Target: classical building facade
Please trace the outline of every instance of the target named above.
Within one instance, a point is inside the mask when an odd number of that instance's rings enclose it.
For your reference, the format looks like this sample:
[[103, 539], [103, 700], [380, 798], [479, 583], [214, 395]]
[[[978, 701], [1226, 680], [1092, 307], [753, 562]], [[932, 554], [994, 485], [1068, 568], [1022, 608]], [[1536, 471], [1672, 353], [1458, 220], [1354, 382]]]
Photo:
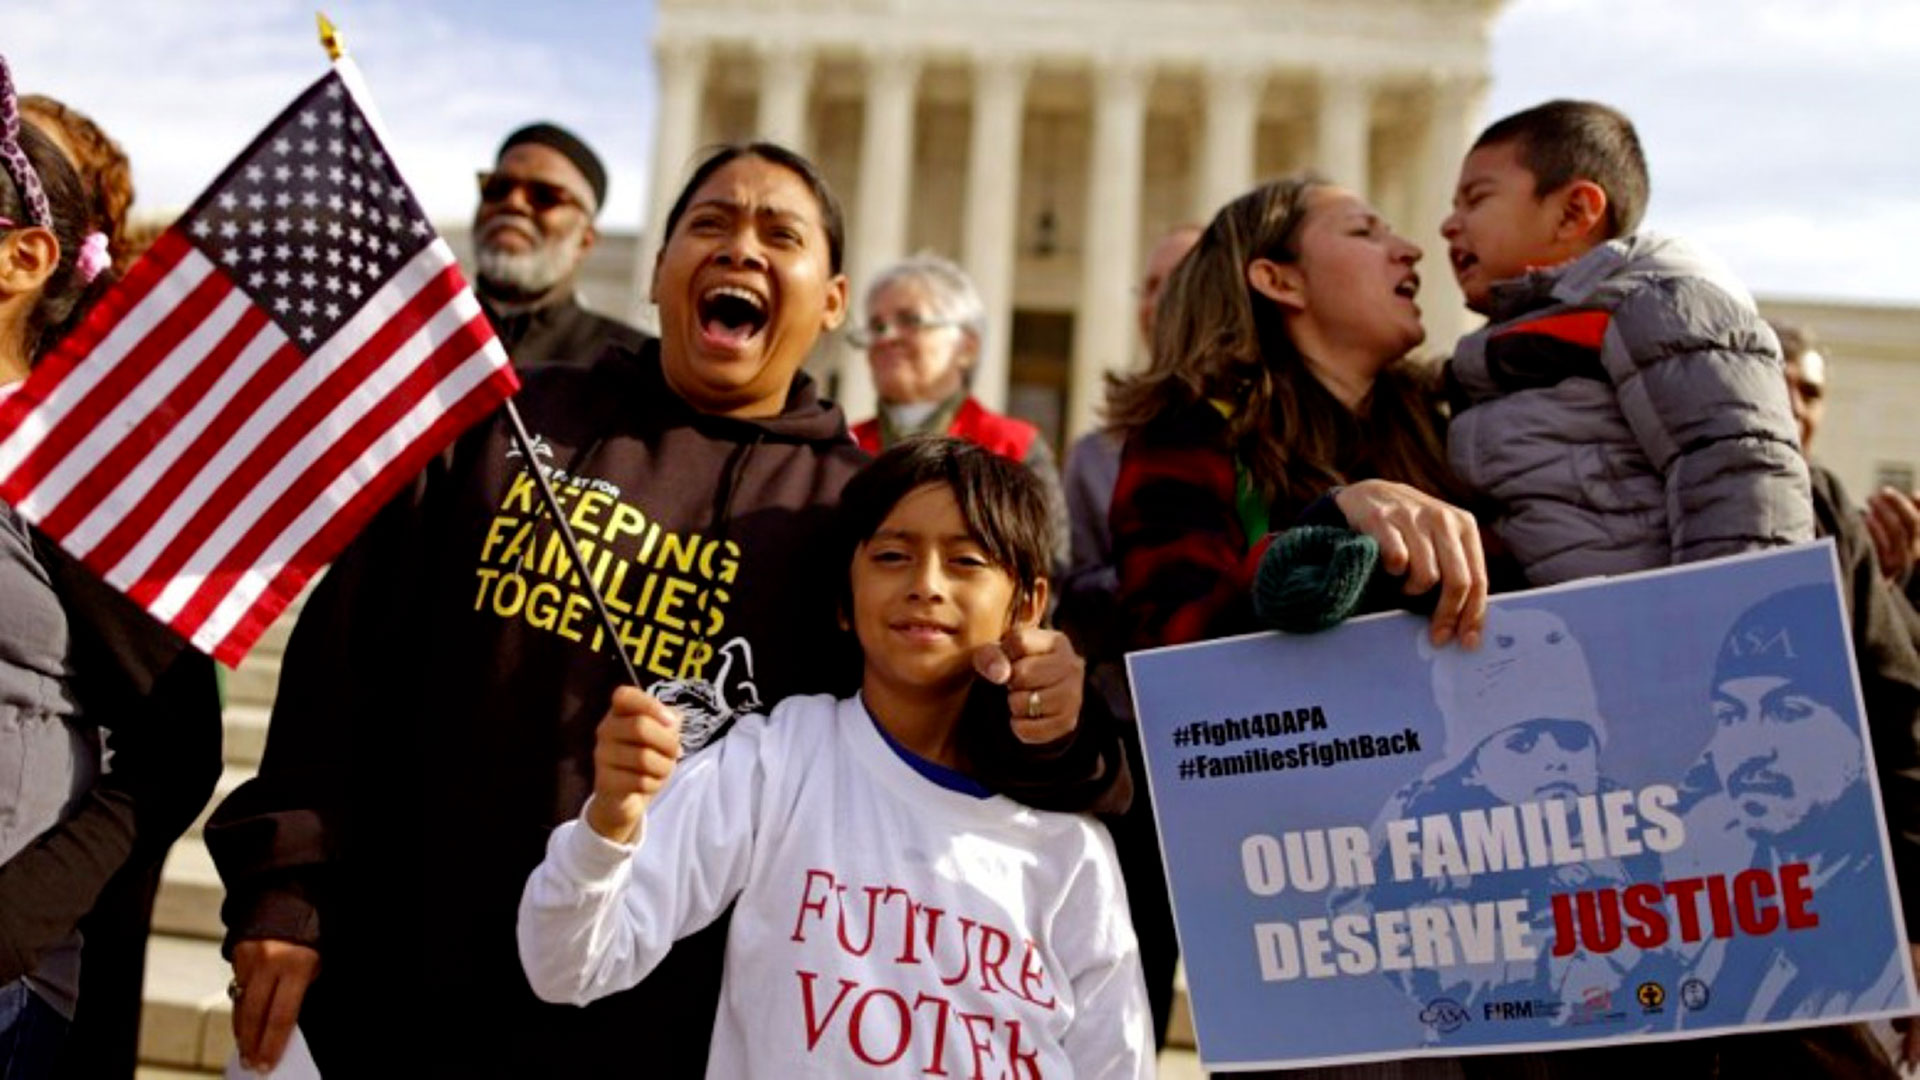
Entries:
[[[990, 325], [975, 388], [982, 400], [1038, 422], [1058, 445], [1096, 424], [1104, 374], [1142, 363], [1131, 294], [1143, 255], [1169, 226], [1207, 220], [1219, 204], [1263, 178], [1307, 166], [1366, 194], [1395, 225], [1426, 248], [1421, 296], [1432, 352], [1443, 352], [1477, 320], [1464, 311], [1437, 235], [1462, 153], [1481, 125], [1490, 29], [1503, 0], [658, 0], [659, 119], [646, 222], [658, 223], [704, 146], [760, 136], [793, 145], [814, 158], [847, 205], [850, 273], [857, 299], [867, 275], [894, 258], [923, 249], [950, 255], [971, 271], [987, 302]], [[1762, 297], [1764, 313], [1814, 327], [1832, 364], [1830, 406], [1817, 451], [1859, 497], [1882, 483], [1920, 481], [1920, 428], [1910, 417], [1920, 398], [1920, 307]], [[585, 291], [601, 308], [652, 323], [644, 303], [656, 240], [608, 235], [589, 264]], [[835, 339], [813, 361], [855, 420], [875, 407], [861, 354]]]
[[[1140, 362], [1131, 293], [1144, 252], [1173, 224], [1207, 220], [1221, 203], [1265, 177], [1308, 165], [1371, 198], [1386, 217], [1428, 249], [1421, 300], [1433, 342], [1452, 342], [1465, 319], [1436, 235], [1461, 154], [1480, 124], [1490, 25], [1500, 0], [659, 0], [655, 47], [661, 83], [648, 223], [659, 222], [702, 148], [717, 142], [768, 137], [814, 158], [848, 206], [848, 268], [857, 297], [867, 277], [892, 259], [923, 249], [952, 256], [970, 271], [986, 300], [990, 326], [973, 388], [985, 403], [1032, 419], [1058, 441], [1094, 426], [1105, 374]], [[837, 340], [815, 360], [854, 419], [872, 413], [875, 403], [863, 359]], [[641, 243], [634, 268], [641, 297], [650, 273], [654, 244]]]

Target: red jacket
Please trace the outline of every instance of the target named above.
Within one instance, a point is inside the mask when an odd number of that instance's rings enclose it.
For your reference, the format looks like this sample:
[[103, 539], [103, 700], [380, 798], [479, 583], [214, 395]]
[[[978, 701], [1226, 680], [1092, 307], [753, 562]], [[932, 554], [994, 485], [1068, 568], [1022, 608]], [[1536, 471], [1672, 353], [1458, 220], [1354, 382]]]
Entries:
[[[961, 404], [947, 430], [947, 434], [965, 439], [1011, 460], [1024, 463], [1034, 440], [1038, 435], [1038, 429], [1030, 423], [990, 411], [969, 395]], [[882, 449], [879, 418], [875, 417], [854, 426], [851, 433], [858, 445], [869, 453], [877, 455]]]

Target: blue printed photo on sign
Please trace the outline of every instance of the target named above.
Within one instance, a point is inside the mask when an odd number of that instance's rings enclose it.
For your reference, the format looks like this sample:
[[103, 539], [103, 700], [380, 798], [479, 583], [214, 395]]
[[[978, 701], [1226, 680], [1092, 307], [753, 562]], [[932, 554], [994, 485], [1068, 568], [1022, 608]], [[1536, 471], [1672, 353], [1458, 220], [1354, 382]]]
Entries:
[[1267, 634], [1131, 654], [1129, 667], [1203, 1062], [1218, 1070], [1684, 1037], [1747, 1027], [1786, 1026], [1913, 1013], [1916, 1003], [1831, 546], [1823, 544], [1494, 599], [1481, 648], [1429, 647], [1424, 621], [1403, 613], [1360, 620], [1317, 636]]

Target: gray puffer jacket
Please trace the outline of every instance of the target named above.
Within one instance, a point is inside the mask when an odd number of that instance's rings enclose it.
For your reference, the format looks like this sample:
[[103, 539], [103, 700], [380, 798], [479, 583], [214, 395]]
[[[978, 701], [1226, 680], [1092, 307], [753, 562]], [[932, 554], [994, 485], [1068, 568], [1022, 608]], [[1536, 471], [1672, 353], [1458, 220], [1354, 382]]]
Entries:
[[1500, 508], [1494, 527], [1536, 585], [1645, 569], [1811, 539], [1814, 529], [1808, 474], [1787, 399], [1778, 344], [1747, 293], [1725, 270], [1670, 238], [1639, 234], [1605, 243], [1577, 260], [1496, 285], [1491, 324], [1461, 340], [1447, 373], [1455, 411], [1449, 431], [1450, 460], [1460, 478]]

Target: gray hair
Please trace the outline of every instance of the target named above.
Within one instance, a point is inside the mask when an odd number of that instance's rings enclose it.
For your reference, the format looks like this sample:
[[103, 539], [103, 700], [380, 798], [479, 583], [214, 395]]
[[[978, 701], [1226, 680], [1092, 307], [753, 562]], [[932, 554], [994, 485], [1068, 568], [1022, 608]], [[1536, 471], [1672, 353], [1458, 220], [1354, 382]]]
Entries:
[[971, 277], [955, 262], [931, 252], [921, 252], [887, 266], [873, 277], [865, 292], [865, 307], [870, 309], [879, 293], [895, 283], [912, 282], [922, 285], [928, 294], [932, 317], [951, 321], [972, 336], [976, 353], [983, 347], [986, 324], [984, 305]]

